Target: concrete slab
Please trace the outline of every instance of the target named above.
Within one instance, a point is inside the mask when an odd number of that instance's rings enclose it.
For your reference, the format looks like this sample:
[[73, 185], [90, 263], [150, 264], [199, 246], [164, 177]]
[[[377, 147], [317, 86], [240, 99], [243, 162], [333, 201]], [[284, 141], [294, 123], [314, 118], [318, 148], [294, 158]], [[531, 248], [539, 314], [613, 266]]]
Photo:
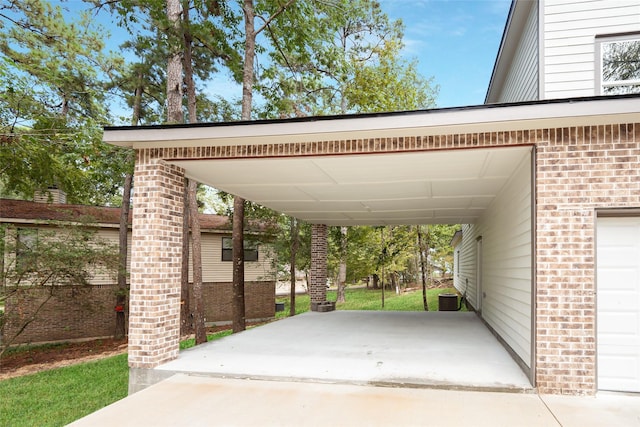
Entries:
[[421, 426], [425, 425], [454, 426], [554, 426], [560, 425], [537, 395], [531, 394], [380, 387], [334, 384], [245, 380], [177, 375], [115, 403], [71, 424], [76, 427], [99, 426], [200, 426], [220, 425], [229, 426], [391, 426]]
[[531, 390], [531, 384], [526, 376], [504, 348], [477, 317], [474, 313], [448, 312], [400, 312], [337, 311], [329, 313], [307, 313], [265, 325], [181, 352], [179, 358], [155, 369], [165, 374], [178, 373], [191, 373], [221, 377], [264, 379], [279, 379], [291, 381], [314, 381], [357, 384], [373, 384], [412, 385], [460, 389]]
[[599, 393], [594, 397], [587, 397], [552, 395], [540, 395], [542, 399], [563, 427], [636, 426], [640, 426], [640, 395], [627, 395], [619, 393]]

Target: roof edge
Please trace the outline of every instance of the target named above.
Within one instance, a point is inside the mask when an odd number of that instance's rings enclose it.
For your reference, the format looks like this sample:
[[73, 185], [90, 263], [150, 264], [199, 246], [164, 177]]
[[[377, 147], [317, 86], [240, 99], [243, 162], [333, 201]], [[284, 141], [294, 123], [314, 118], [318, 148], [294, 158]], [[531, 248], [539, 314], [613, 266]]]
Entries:
[[[528, 14], [536, 1], [528, 0], [512, 0], [499, 47], [487, 90], [484, 102], [486, 104], [495, 102], [494, 92], [502, 88], [504, 81], [504, 75], [509, 65], [516, 50], [524, 31], [526, 24]], [[513, 38], [512, 34], [516, 34], [517, 38]]]

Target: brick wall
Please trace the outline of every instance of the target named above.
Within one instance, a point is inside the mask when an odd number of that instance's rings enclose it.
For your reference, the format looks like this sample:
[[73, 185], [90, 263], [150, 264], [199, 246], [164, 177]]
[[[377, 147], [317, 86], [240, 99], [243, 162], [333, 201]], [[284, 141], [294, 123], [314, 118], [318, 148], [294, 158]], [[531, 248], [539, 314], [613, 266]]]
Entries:
[[[35, 320], [19, 335], [14, 344], [64, 341], [113, 336], [115, 328], [116, 285], [97, 285], [84, 287], [56, 287], [53, 295], [40, 310]], [[10, 339], [33, 314], [50, 293], [50, 288], [34, 288], [19, 292], [6, 301], [6, 323], [2, 334], [5, 339]], [[206, 322], [231, 322], [231, 302], [232, 286], [230, 282], [203, 283], [203, 293]], [[266, 319], [273, 318], [275, 314], [275, 282], [245, 282], [247, 319]]]
[[545, 130], [537, 143], [536, 179], [537, 187], [537, 337], [537, 385], [540, 391], [548, 393], [593, 394], [596, 388], [596, 348], [595, 243], [596, 209], [609, 208], [640, 207], [640, 124], [583, 127]]
[[[203, 296], [205, 303], [205, 321], [208, 323], [222, 323], [232, 321], [232, 299], [233, 291], [231, 282], [205, 282], [203, 285]], [[274, 318], [275, 313], [275, 281], [269, 281], [259, 282], [253, 281], [247, 281], [245, 284], [245, 296], [246, 320]], [[195, 302], [191, 300], [192, 307]]]
[[101, 286], [73, 287], [37, 288], [21, 290], [6, 300], [5, 309], [5, 323], [2, 336], [6, 340], [12, 339], [25, 322], [29, 320], [42, 304], [46, 301], [35, 318], [19, 336], [14, 340], [13, 344], [61, 341], [90, 338], [113, 336], [115, 329], [115, 319], [116, 315], [114, 309], [116, 301], [115, 293], [117, 286]]

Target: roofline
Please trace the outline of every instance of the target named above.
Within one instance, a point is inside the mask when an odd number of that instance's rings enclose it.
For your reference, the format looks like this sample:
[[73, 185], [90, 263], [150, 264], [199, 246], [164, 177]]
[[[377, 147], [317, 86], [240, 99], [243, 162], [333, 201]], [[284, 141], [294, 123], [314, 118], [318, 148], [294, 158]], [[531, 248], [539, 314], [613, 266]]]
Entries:
[[[506, 68], [510, 65], [525, 28], [528, 14], [535, 3], [533, 0], [512, 0], [494, 65], [485, 97], [485, 104], [495, 102], [495, 98], [492, 97], [494, 90], [499, 90], [504, 85]], [[511, 37], [510, 34], [517, 34], [517, 38]]]
[[111, 144], [136, 148], [151, 148], [223, 145], [239, 145], [333, 140], [398, 136], [416, 136], [433, 134], [466, 133], [568, 126], [579, 118], [600, 118], [586, 123], [597, 124], [613, 123], [612, 116], [633, 115], [629, 119], [615, 118], [629, 122], [640, 121], [638, 103], [640, 94], [632, 94], [529, 101], [510, 103], [499, 103], [460, 107], [453, 107], [425, 110], [347, 115], [321, 116], [281, 119], [230, 122], [139, 126], [105, 127], [104, 141]]

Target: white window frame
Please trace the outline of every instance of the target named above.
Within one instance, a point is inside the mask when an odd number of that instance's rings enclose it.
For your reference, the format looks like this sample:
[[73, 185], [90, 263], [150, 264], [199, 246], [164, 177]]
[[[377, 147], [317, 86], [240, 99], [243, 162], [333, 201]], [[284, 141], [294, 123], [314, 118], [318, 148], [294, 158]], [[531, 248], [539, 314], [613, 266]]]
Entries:
[[596, 61], [597, 65], [596, 70], [596, 83], [598, 95], [609, 95], [604, 91], [604, 87], [640, 86], [640, 79], [614, 81], [605, 83], [603, 79], [603, 44], [632, 41], [640, 41], [640, 33], [629, 33], [626, 34], [596, 36]]

